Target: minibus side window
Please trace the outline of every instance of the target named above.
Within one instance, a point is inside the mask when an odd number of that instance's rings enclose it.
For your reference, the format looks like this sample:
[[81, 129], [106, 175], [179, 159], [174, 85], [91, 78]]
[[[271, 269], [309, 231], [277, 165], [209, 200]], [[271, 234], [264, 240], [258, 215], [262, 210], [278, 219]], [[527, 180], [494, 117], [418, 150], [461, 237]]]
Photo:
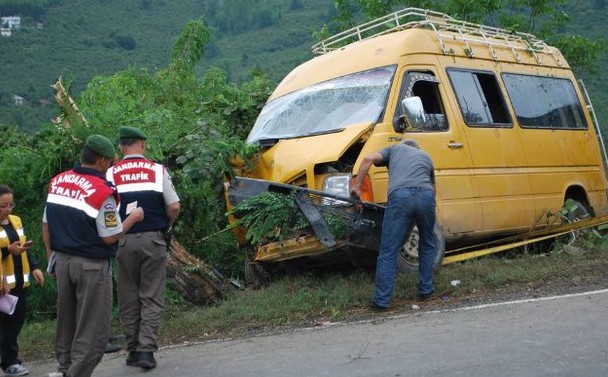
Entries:
[[521, 127], [528, 128], [571, 129], [587, 129], [588, 126], [584, 117], [581, 104], [577, 96], [572, 82], [568, 79], [504, 73], [502, 77], [519, 123]]
[[493, 73], [449, 69], [448, 73], [458, 101], [465, 123], [470, 126], [511, 127], [511, 119], [506, 109], [502, 94], [495, 76]]
[[[448, 124], [441, 99], [438, 86], [438, 79], [432, 73], [424, 72], [407, 72], [403, 82], [403, 85], [398, 104], [405, 98], [416, 96], [420, 98], [422, 102], [425, 114], [426, 120], [421, 129], [415, 131], [429, 132], [444, 131], [448, 130]], [[397, 117], [400, 118], [404, 115], [401, 106], [397, 106]]]

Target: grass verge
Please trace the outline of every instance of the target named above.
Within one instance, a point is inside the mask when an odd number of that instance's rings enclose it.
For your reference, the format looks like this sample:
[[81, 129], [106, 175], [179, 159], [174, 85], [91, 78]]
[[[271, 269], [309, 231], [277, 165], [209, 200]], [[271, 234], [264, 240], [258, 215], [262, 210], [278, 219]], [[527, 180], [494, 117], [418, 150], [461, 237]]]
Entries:
[[[161, 329], [160, 346], [224, 338], [236, 337], [313, 325], [329, 321], [348, 321], [378, 315], [366, 309], [374, 288], [373, 269], [359, 269], [346, 272], [323, 272], [295, 277], [283, 278], [262, 289], [252, 290], [247, 289], [234, 292], [224, 301], [213, 307], [195, 307], [176, 297], [168, 297]], [[548, 292], [548, 287], [553, 287], [553, 294], [591, 287], [606, 287], [608, 279], [605, 272], [608, 267], [608, 248], [596, 245], [581, 255], [572, 255], [562, 251], [545, 254], [525, 254], [515, 251], [444, 266], [437, 271], [435, 277], [435, 287], [438, 295], [447, 297], [448, 305], [472, 299], [479, 301], [491, 297], [508, 299], [511, 294], [541, 295]], [[26, 323], [20, 337], [21, 358], [28, 361], [53, 357], [54, 321]], [[391, 311], [411, 310], [417, 296], [417, 274], [398, 276]], [[119, 325], [115, 323], [115, 332], [120, 332]]]

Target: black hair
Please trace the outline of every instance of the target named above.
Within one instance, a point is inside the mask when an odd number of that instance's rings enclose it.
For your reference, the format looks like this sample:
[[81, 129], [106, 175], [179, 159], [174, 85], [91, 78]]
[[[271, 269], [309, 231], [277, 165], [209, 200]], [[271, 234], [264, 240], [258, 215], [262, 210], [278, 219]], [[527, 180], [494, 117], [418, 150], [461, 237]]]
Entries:
[[14, 195], [14, 193], [12, 189], [7, 185], [3, 184], [0, 184], [0, 196], [2, 195], [9, 194]]
[[413, 139], [406, 139], [402, 142], [405, 144], [411, 147], [417, 148], [420, 149], [419, 142]]
[[81, 163], [89, 165], [93, 165], [100, 157], [104, 158], [106, 157], [100, 155], [92, 150], [89, 146], [85, 145], [82, 150], [81, 153]]
[[119, 139], [119, 144], [123, 146], [130, 146], [134, 144], [141, 139], [126, 137]]

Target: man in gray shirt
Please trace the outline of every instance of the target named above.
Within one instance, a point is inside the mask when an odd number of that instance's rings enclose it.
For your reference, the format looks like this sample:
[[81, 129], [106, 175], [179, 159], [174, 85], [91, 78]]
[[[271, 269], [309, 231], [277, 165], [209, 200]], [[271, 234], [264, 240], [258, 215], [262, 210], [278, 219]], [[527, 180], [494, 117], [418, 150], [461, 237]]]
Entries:
[[377, 152], [371, 153], [364, 157], [352, 187], [351, 194], [360, 198], [362, 183], [371, 166], [388, 166], [389, 179], [388, 192], [388, 199], [384, 215], [379, 254], [376, 267], [375, 290], [370, 307], [379, 310], [386, 310], [392, 297], [397, 267], [397, 255], [407, 238], [409, 229], [416, 223], [419, 233], [419, 295], [422, 300], [430, 299], [434, 291], [432, 277], [436, 246], [433, 232], [435, 224], [435, 179], [433, 163], [428, 154], [419, 148], [417, 141], [408, 139], [401, 143], [387, 147]]

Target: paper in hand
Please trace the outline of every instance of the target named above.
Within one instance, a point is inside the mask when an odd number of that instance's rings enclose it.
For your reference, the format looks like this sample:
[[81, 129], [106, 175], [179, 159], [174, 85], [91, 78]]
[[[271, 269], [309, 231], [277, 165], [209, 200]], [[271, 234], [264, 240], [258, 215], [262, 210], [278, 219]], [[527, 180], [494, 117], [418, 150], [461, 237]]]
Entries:
[[18, 297], [7, 293], [1, 296], [0, 297], [0, 311], [9, 315], [13, 314], [17, 304], [18, 298]]
[[125, 214], [128, 215], [136, 208], [137, 208], [137, 201], [133, 201], [135, 202], [128, 203], [125, 210]]

